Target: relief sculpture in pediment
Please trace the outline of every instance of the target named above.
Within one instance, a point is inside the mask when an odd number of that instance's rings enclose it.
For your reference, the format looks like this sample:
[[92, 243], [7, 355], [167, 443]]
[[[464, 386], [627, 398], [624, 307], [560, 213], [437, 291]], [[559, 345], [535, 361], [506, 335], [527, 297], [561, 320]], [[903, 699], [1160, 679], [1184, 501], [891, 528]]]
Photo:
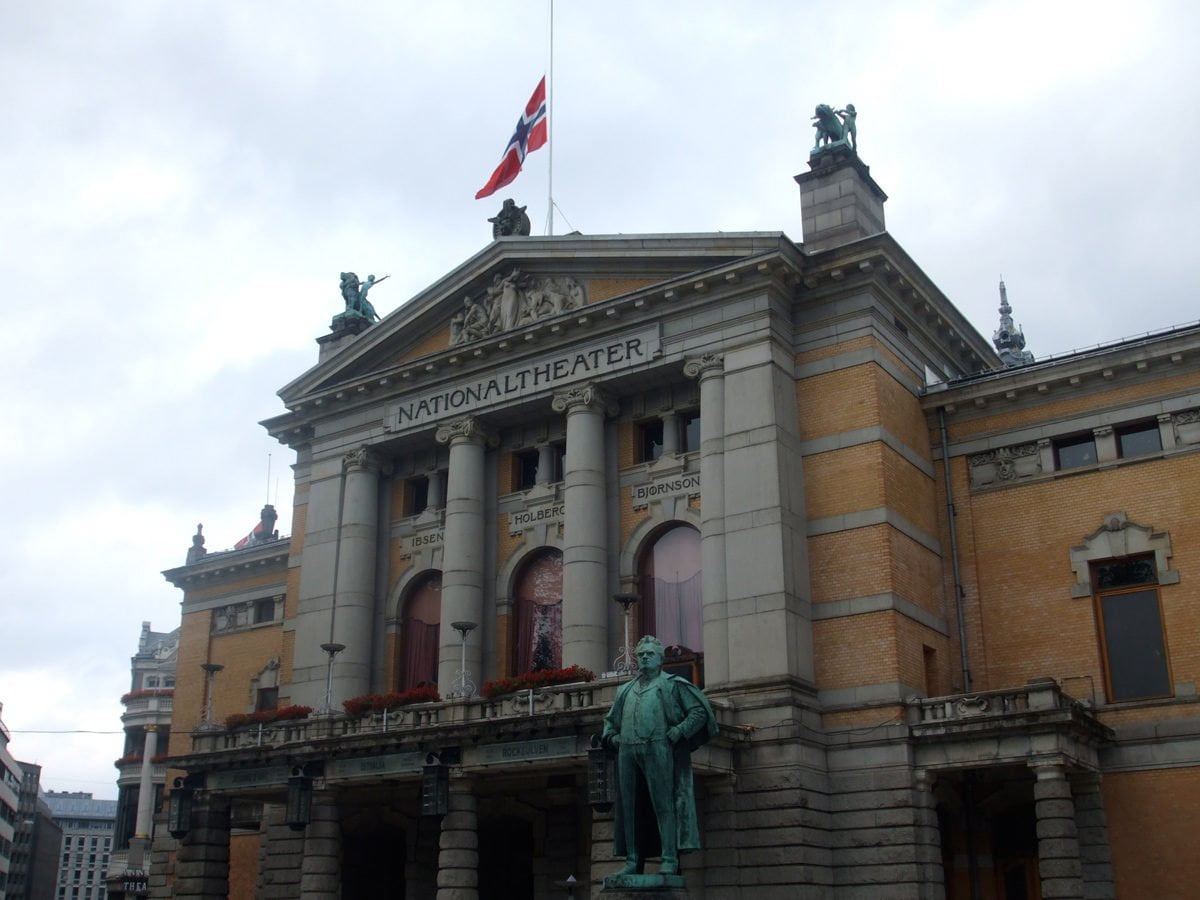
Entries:
[[572, 276], [532, 276], [521, 273], [519, 269], [514, 268], [504, 273], [497, 273], [482, 296], [465, 296], [462, 309], [451, 321], [450, 346], [466, 344], [488, 336], [502, 333], [583, 306], [586, 301], [583, 287]]

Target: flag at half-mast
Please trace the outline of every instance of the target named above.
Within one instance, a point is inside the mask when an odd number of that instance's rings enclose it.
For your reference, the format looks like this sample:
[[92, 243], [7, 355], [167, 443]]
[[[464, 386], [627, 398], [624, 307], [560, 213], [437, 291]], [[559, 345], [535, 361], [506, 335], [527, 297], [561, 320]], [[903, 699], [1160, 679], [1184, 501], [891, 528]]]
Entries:
[[499, 164], [484, 187], [477, 192], [474, 198], [479, 199], [489, 196], [515, 179], [519, 173], [527, 154], [545, 146], [548, 138], [548, 116], [545, 79], [543, 75], [526, 106]]

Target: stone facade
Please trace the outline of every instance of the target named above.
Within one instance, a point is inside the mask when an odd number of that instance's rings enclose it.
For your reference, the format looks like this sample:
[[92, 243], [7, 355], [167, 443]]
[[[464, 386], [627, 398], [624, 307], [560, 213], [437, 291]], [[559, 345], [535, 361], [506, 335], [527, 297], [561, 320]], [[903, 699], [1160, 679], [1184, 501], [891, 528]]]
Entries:
[[[184, 592], [171, 753], [193, 815], [176, 854], [151, 867], [157, 896], [373, 896], [402, 879], [408, 897], [562, 897], [568, 876], [595, 896], [610, 871], [612, 822], [588, 763], [589, 742], [620, 683], [623, 648], [645, 631], [665, 639], [671, 668], [704, 684], [722, 729], [694, 758], [704, 849], [682, 860], [690, 896], [709, 900], [968, 896], [1135, 897], [1147, 877], [1168, 897], [1194, 864], [1185, 850], [1200, 803], [1159, 829], [1175, 860], [1147, 876], [1135, 862], [1146, 850], [1151, 798], [1195, 796], [1200, 736], [1193, 724], [1200, 632], [1186, 584], [1200, 546], [1187, 502], [1199, 481], [1193, 414], [1200, 406], [1200, 333], [1193, 329], [1010, 369], [883, 229], [883, 194], [859, 160], [831, 155], [799, 179], [806, 207], [804, 245], [777, 233], [526, 238], [494, 243], [375, 326], [323, 347], [319, 363], [280, 391], [287, 411], [263, 424], [297, 453], [292, 537], [196, 557], [165, 575]], [[1102, 624], [1124, 610], [1101, 578], [1134, 578], [1141, 626], [1158, 598], [1167, 664], [1145, 670]], [[520, 290], [500, 328], [468, 326], [461, 298], [496, 294], [515, 270], [521, 286], [574, 285], [570, 303], [523, 317]], [[588, 667], [596, 679], [481, 698], [483, 682], [520, 675], [535, 665]], [[435, 683], [441, 700], [343, 715], [343, 701]], [[277, 706], [304, 705], [312, 715], [222, 729], [227, 715], [253, 713], [268, 691]], [[627, 618], [613, 596], [636, 595]]]

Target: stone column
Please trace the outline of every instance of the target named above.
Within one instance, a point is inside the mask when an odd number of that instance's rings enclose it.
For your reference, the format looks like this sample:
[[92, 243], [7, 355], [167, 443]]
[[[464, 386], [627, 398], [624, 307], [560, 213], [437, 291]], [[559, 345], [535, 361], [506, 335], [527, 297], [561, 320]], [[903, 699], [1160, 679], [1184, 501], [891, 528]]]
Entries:
[[372, 621], [374, 608], [378, 521], [379, 474], [384, 462], [376, 451], [364, 446], [345, 455], [343, 462], [345, 480], [333, 615], [332, 641], [344, 644], [345, 648], [334, 661], [331, 703], [333, 709], [340, 709], [342, 700], [369, 692], [372, 643]]
[[205, 797], [198, 796], [192, 811], [190, 830], [180, 843], [176, 861], [175, 898], [197, 900], [226, 900], [229, 893], [229, 879], [230, 804], [228, 798], [209, 795]]
[[310, 821], [305, 830], [303, 860], [301, 865], [300, 896], [307, 900], [340, 900], [341, 871], [340, 858], [341, 835], [339, 812], [334, 798], [327, 794], [316, 794], [313, 798]]
[[[449, 470], [444, 525], [444, 542], [442, 576], [442, 603], [439, 648], [439, 686], [443, 696], [451, 689], [462, 662], [461, 638], [452, 626], [452, 622], [469, 621], [482, 626], [484, 606], [484, 465], [486, 448], [496, 444], [495, 436], [475, 417], [466, 417], [440, 426], [435, 434], [437, 442], [449, 445]], [[477, 628], [468, 639], [466, 662], [467, 670], [478, 685], [482, 676], [481, 628]]]
[[1060, 762], [1035, 762], [1030, 765], [1036, 776], [1034, 790], [1042, 900], [1080, 900], [1084, 897], [1081, 873], [1080, 850], [1075, 818], [1076, 812], [1071, 789], [1066, 777], [1065, 765]]
[[445, 486], [442, 472], [434, 470], [427, 475], [428, 479], [426, 503], [426, 508], [430, 510], [435, 510], [440, 509], [444, 506], [445, 500]]
[[720, 355], [710, 354], [685, 363], [684, 372], [687, 377], [699, 379], [701, 399], [700, 423], [701, 521], [703, 639], [705, 684], [711, 687], [729, 680], [729, 672], [724, 514], [724, 378], [723, 359]]
[[535, 483], [540, 485], [550, 483], [554, 480], [552, 476], [554, 468], [555, 450], [553, 444], [547, 443], [539, 446], [538, 451], [538, 462]]
[[305, 842], [304, 834], [290, 828], [284, 821], [285, 807], [281, 804], [266, 803], [263, 810], [263, 838], [259, 859], [258, 886], [258, 897], [264, 900], [300, 900], [301, 869]]
[[606, 875], [614, 874], [622, 868], [624, 861], [613, 856], [614, 820], [614, 812], [610, 810], [606, 812], [599, 812], [593, 809], [591, 813], [590, 857], [590, 876], [587, 880], [578, 876], [580, 882], [590, 882], [590, 895], [580, 891], [581, 896], [599, 897], [603, 887], [603, 882]]
[[936, 803], [933, 793], [933, 775], [926, 770], [918, 769], [914, 771], [915, 789], [913, 793], [914, 817], [914, 854], [920, 870], [921, 896], [924, 900], [945, 900], [944, 872], [941, 848], [941, 839], [936, 810]]
[[451, 781], [448, 800], [449, 812], [442, 818], [439, 846], [437, 885], [437, 900], [478, 900], [478, 861], [477, 802], [472, 783], [467, 779], [458, 778]]
[[730, 776], [722, 779], [712, 779], [705, 783], [704, 826], [702, 837], [702, 850], [704, 858], [704, 885], [707, 890], [736, 896], [740, 882], [738, 818], [734, 777]]
[[1083, 888], [1083, 897], [1087, 900], [1111, 900], [1116, 897], [1110, 847], [1104, 803], [1100, 789], [1101, 777], [1098, 772], [1085, 772], [1071, 779], [1075, 804], [1075, 819], [1078, 836]]
[[155, 815], [154, 838], [149, 856], [148, 873], [148, 896], [152, 898], [169, 898], [174, 896], [174, 869], [176, 841], [168, 832], [166, 826], [166, 814], [158, 811]]
[[139, 784], [139, 792], [134, 834], [130, 844], [128, 866], [132, 869], [144, 869], [146, 852], [149, 848], [154, 811], [153, 806], [154, 795], [153, 786], [153, 758], [158, 752], [158, 739], [157, 724], [145, 725], [145, 738]]
[[679, 422], [678, 415], [673, 411], [664, 413], [661, 417], [663, 439], [662, 446], [662, 456], [673, 456], [678, 454], [679, 446]]
[[563, 666], [578, 664], [598, 673], [608, 669], [608, 618], [609, 612], [604, 429], [606, 414], [615, 414], [616, 404], [595, 384], [587, 384], [554, 394], [552, 405], [554, 411], [566, 414], [567, 439], [563, 494], [565, 509], [563, 567]]

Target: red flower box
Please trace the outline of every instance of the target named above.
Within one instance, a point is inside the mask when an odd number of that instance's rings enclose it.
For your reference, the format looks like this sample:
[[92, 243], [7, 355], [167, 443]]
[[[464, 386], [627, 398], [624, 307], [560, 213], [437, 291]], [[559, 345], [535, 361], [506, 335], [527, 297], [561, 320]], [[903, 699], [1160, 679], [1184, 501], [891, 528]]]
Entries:
[[225, 720], [225, 726], [227, 730], [231, 730], [248, 725], [269, 724], [279, 721], [300, 719], [307, 718], [312, 711], [311, 707], [299, 705], [293, 705], [275, 709], [263, 710], [246, 714], [239, 713], [228, 716]]
[[361, 717], [369, 713], [381, 712], [402, 706], [416, 703], [435, 702], [441, 699], [435, 687], [418, 687], [401, 692], [391, 692], [383, 694], [365, 694], [343, 701], [343, 706], [347, 715], [353, 718]]
[[593, 681], [595, 675], [592, 671], [577, 665], [559, 669], [543, 669], [508, 678], [484, 681], [482, 692], [484, 696], [490, 699], [520, 690], [535, 689], [554, 685]]
[[163, 696], [173, 696], [174, 689], [167, 688], [165, 689], [141, 689], [128, 692], [121, 697], [121, 701], [123, 704], [135, 699], [146, 697]]

